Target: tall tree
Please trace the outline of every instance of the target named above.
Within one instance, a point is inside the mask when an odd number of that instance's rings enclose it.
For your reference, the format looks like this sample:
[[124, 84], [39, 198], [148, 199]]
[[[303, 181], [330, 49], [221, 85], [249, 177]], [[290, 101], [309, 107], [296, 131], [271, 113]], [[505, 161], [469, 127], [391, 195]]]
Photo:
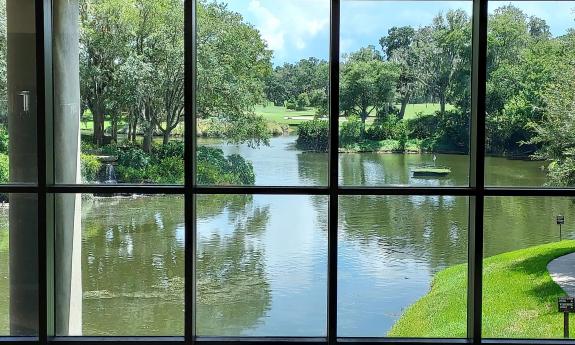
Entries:
[[118, 72], [120, 67], [127, 56], [129, 31], [125, 21], [126, 14], [129, 9], [128, 4], [122, 0], [82, 0], [80, 7], [81, 30], [80, 35], [80, 67], [81, 93], [83, 101], [92, 112], [94, 141], [98, 146], [103, 145], [105, 116], [109, 112], [110, 104], [113, 100], [120, 83]]
[[254, 105], [264, 102], [264, 80], [271, 72], [271, 61], [272, 53], [258, 31], [251, 25], [246, 23], [241, 15], [228, 10], [226, 5], [214, 2], [200, 1], [198, 9], [197, 68], [197, 117], [202, 118], [217, 118], [228, 124], [227, 139], [232, 142], [246, 142], [250, 145], [257, 145], [267, 143], [268, 135], [264, 118], [255, 114]]
[[388, 30], [388, 35], [381, 38], [379, 42], [383, 50], [388, 61], [393, 61], [400, 67], [400, 74], [397, 86], [397, 92], [399, 96], [401, 107], [397, 118], [402, 119], [404, 116], [406, 108], [415, 89], [417, 84], [417, 80], [415, 67], [416, 63], [416, 58], [413, 43], [416, 32], [414, 28], [407, 26], [402, 27], [393, 27]]
[[362, 130], [364, 130], [366, 120], [370, 114], [375, 111], [375, 114], [384, 113], [388, 110], [393, 102], [395, 96], [396, 84], [399, 78], [400, 70], [397, 65], [391, 62], [384, 61], [380, 53], [372, 46], [363, 48], [347, 57], [341, 69], [340, 96], [340, 106], [342, 111], [348, 115], [357, 115], [361, 119], [363, 126]]

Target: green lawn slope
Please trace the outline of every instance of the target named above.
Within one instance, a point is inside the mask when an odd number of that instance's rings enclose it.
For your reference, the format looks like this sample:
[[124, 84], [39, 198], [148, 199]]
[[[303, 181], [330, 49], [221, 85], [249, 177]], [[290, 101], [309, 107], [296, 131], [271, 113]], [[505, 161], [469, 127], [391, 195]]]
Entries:
[[[555, 258], [575, 251], [575, 241], [570, 240], [527, 248], [490, 257], [484, 260], [483, 299], [483, 337], [492, 338], [563, 338], [563, 315], [557, 312], [557, 297], [566, 295], [562, 289], [554, 283], [547, 271], [547, 264]], [[466, 337], [466, 312], [467, 264], [462, 264], [448, 268], [438, 273], [434, 278], [429, 293], [408, 308], [388, 333], [392, 337]], [[575, 334], [572, 325], [570, 334]]]

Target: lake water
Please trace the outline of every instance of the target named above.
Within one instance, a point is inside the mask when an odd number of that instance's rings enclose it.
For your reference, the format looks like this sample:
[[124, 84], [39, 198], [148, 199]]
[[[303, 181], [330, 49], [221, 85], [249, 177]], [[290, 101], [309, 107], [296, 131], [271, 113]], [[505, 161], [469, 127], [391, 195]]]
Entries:
[[[328, 199], [323, 196], [283, 196], [255, 195], [237, 196], [205, 195], [197, 199], [197, 299], [196, 322], [198, 335], [322, 336], [326, 334], [327, 246]], [[340, 199], [338, 263], [339, 269], [338, 330], [339, 336], [385, 336], [405, 308], [426, 294], [434, 274], [445, 267], [467, 262], [468, 199], [464, 197], [441, 196], [347, 196]], [[82, 204], [83, 326], [83, 335], [183, 335], [184, 200], [178, 196], [99, 198], [85, 197]], [[573, 237], [575, 232], [569, 221], [575, 214], [575, 204], [568, 198], [509, 198], [488, 198], [486, 205], [485, 254], [489, 255], [558, 240], [558, 230], [553, 220], [556, 214], [566, 214], [565, 237]], [[340, 182], [349, 185], [407, 184], [421, 186], [466, 186], [468, 177], [468, 157], [460, 155], [437, 155], [437, 164], [450, 166], [453, 174], [441, 179], [415, 179], [410, 176], [409, 167], [432, 162], [432, 155], [370, 154], [340, 154]], [[294, 137], [272, 138], [271, 146], [252, 149], [245, 146], [222, 146], [226, 153], [239, 153], [253, 163], [258, 185], [325, 185], [327, 180], [327, 154], [305, 153], [294, 149]], [[543, 185], [545, 178], [540, 162], [513, 161], [500, 158], [488, 158], [487, 178], [491, 185]], [[0, 283], [0, 334], [7, 334], [8, 298], [7, 210], [0, 209]], [[222, 145], [214, 142], [203, 141], [207, 145]]]

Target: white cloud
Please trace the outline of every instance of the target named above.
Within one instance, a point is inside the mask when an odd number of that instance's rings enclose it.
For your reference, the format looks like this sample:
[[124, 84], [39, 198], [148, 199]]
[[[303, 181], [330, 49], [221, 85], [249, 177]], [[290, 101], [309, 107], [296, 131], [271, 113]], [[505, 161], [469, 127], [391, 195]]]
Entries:
[[282, 28], [282, 21], [266, 8], [261, 5], [260, 1], [256, 0], [251, 0], [248, 6], [248, 10], [254, 14], [258, 20], [257, 26], [261, 33], [264, 40], [268, 43], [268, 47], [273, 50], [283, 50], [285, 43], [285, 34]]
[[[253, 20], [252, 24], [260, 31], [262, 36], [267, 43], [269, 48], [273, 50], [276, 56], [283, 56], [290, 55], [291, 50], [303, 50], [311, 46], [309, 42], [322, 33], [326, 33], [326, 37], [329, 30], [329, 0], [294, 0], [288, 1], [266, 0], [249, 0], [248, 11]], [[326, 53], [327, 53], [328, 42], [326, 38]]]

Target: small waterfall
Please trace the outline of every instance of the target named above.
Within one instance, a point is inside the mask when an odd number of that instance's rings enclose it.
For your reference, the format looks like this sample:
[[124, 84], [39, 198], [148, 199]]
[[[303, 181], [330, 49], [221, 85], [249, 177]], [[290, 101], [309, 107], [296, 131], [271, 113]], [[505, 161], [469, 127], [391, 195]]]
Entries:
[[117, 183], [115, 168], [113, 164], [111, 163], [107, 163], [105, 167], [105, 174], [104, 183], [107, 184], [113, 184]]

